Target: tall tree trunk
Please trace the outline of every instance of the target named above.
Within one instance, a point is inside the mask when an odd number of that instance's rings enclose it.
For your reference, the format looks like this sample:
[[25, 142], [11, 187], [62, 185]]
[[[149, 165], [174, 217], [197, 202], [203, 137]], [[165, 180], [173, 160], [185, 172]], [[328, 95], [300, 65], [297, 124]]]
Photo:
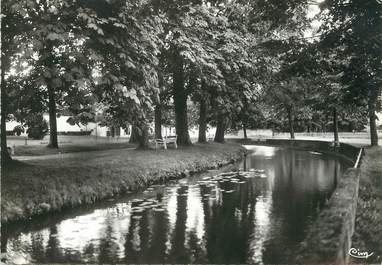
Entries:
[[288, 119], [289, 127], [290, 137], [291, 139], [295, 139], [293, 123], [293, 110], [292, 106], [289, 106], [287, 109], [288, 115]]
[[244, 139], [248, 139], [247, 134], [246, 124], [244, 122], [243, 124], [242, 128], [243, 126]]
[[155, 107], [155, 139], [162, 139], [162, 108], [159, 102]]
[[45, 67], [47, 71], [50, 71], [51, 76], [47, 83], [48, 95], [49, 120], [50, 134], [49, 142], [48, 147], [51, 148], [58, 148], [57, 129], [57, 124], [56, 115], [57, 113], [56, 106], [55, 91], [53, 86], [53, 82], [52, 82], [55, 69], [54, 68], [54, 64], [53, 45], [51, 41], [48, 41], [46, 48], [47, 49], [43, 52], [50, 56], [46, 57], [43, 62]]
[[[1, 41], [0, 39], [1, 54], [0, 52], [1, 60], [0, 58], [1, 66], [0, 64], [1, 72], [0, 85], [1, 89], [0, 93], [0, 97], [1, 123], [0, 121], [1, 127], [0, 131], [1, 133], [1, 168], [3, 168], [9, 164], [13, 160], [8, 152], [7, 145], [6, 126], [7, 108], [6, 104], [7, 100], [6, 98], [7, 96], [5, 80], [5, 71], [10, 68], [10, 54], [7, 54], [7, 50], [8, 52], [11, 44], [4, 40], [7, 38], [3, 38], [4, 34], [3, 32], [2, 23], [0, 23], [0, 31]], [[11, 41], [13, 38], [12, 36], [8, 36]], [[5, 11], [2, 8], [1, 11]], [[1, 2], [0, 5], [1, 8]]]
[[207, 125], [207, 105], [205, 100], [203, 99], [200, 100], [200, 104], [199, 123], [198, 142], [201, 143], [206, 143], [207, 141], [206, 135]]
[[132, 124], [130, 137], [129, 139], [129, 143], [138, 143], [139, 139], [139, 128], [137, 126], [133, 125]]
[[149, 149], [149, 127], [147, 125], [143, 125], [139, 130], [138, 139], [138, 149]]
[[3, 168], [12, 160], [9, 153], [8, 152], [7, 146], [6, 127], [6, 115], [7, 117], [6, 108], [6, 96], [4, 78], [4, 72], [3, 63], [2, 61], [1, 78], [1, 95], [0, 93], [1, 101], [1, 167]]
[[375, 89], [369, 92], [368, 107], [369, 116], [370, 130], [370, 134], [371, 146], [378, 146], [378, 136], [376, 122], [377, 117], [375, 111], [376, 113], [376, 104], [378, 96], [378, 91], [379, 90]]
[[222, 114], [219, 114], [217, 118], [217, 124], [215, 136], [214, 141], [216, 142], [223, 143], [224, 141], [225, 126], [224, 117]]
[[333, 107], [333, 124], [334, 140], [335, 144], [338, 144], [339, 143], [338, 126], [338, 117], [337, 108], [335, 107]]
[[56, 111], [56, 104], [55, 100], [54, 89], [50, 86], [48, 89], [48, 95], [49, 103], [48, 101], [49, 113], [50, 137], [48, 147], [53, 148], [58, 148], [57, 128]]
[[187, 107], [187, 94], [185, 89], [184, 78], [183, 60], [179, 52], [180, 51], [175, 51], [173, 66], [173, 90], [175, 113], [175, 123], [177, 138], [177, 143], [180, 145], [192, 145], [188, 130]]

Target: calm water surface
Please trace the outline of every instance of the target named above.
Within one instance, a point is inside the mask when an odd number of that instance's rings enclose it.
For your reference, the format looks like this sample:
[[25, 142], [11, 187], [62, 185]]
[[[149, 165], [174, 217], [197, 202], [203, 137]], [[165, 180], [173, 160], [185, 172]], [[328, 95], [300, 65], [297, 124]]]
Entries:
[[349, 166], [346, 162], [334, 157], [318, 153], [271, 147], [254, 146], [246, 147], [252, 151], [242, 163], [235, 166], [251, 172], [236, 174], [219, 174], [224, 171], [232, 171], [232, 167], [218, 171], [212, 171], [186, 180], [182, 180], [161, 186], [153, 186], [145, 191], [116, 201], [106, 202], [97, 207], [74, 210], [68, 213], [43, 218], [31, 223], [2, 227], [2, 250], [21, 259], [50, 263], [55, 262], [132, 263], [286, 263], [291, 258], [299, 243], [303, 240], [305, 233], [331, 194], [343, 170]]

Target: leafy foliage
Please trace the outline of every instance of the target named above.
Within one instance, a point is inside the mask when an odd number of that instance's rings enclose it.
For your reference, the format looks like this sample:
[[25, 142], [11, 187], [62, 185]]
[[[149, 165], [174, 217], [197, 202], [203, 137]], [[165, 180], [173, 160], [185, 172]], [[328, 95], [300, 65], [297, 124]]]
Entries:
[[43, 138], [48, 132], [48, 125], [47, 123], [41, 114], [36, 114], [32, 116], [31, 116], [26, 123], [26, 125], [28, 128], [26, 132], [27, 132], [29, 138], [36, 139], [43, 139]]
[[100, 120], [107, 126], [135, 126], [143, 133], [154, 118], [154, 107], [160, 105], [162, 112], [161, 123], [175, 127], [179, 117], [183, 115], [186, 125], [196, 126], [198, 120], [196, 107], [203, 103], [208, 109], [207, 121], [214, 126], [222, 116], [225, 128], [240, 128], [244, 125], [249, 128], [270, 127], [284, 130], [288, 114], [292, 113], [297, 130], [324, 130], [328, 123], [329, 109], [334, 108], [339, 111], [340, 127], [361, 128], [366, 121], [362, 116], [371, 103], [378, 110], [381, 84], [381, 5], [377, 0], [363, 1], [328, 0], [321, 4], [320, 17], [323, 21], [320, 39], [305, 38], [306, 30], [312, 25], [307, 13], [310, 2], [305, 0], [281, 1], [272, 0], [238, 1], [212, 0], [208, 1], [136, 0], [125, 2], [113, 0], [71, 0], [37, 1], [27, 0], [20, 3], [7, 0], [3, 2], [2, 37], [3, 46], [2, 67], [2, 87], [9, 99], [5, 107], [8, 116], [24, 123], [34, 119], [35, 115], [51, 108], [53, 102], [59, 113], [70, 113], [72, 124]]

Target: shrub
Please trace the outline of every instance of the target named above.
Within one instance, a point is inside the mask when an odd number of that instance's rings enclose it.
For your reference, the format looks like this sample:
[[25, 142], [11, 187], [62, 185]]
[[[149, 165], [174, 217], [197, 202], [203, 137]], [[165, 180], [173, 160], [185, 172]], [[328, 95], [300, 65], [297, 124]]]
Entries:
[[36, 139], [43, 139], [44, 137], [48, 132], [48, 123], [44, 119], [42, 115], [37, 115], [37, 114], [28, 118], [28, 120], [26, 123], [27, 127], [28, 125], [27, 133], [29, 138]]
[[18, 136], [20, 136], [22, 132], [23, 133], [25, 131], [23, 126], [19, 125], [18, 125], [14, 127], [13, 132], [15, 134]]

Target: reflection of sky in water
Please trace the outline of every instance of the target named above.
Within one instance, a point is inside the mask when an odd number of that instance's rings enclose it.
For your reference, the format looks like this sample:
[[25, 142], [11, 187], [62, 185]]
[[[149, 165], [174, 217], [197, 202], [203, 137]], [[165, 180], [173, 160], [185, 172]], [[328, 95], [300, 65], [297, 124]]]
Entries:
[[253, 151], [252, 155], [268, 157], [270, 157], [274, 156], [277, 150], [280, 148], [276, 147], [263, 146], [260, 148], [257, 147], [259, 146], [244, 145], [245, 148], [249, 150]]
[[172, 245], [171, 240], [175, 226], [176, 221], [176, 217], [177, 201], [177, 197], [176, 190], [171, 190], [169, 193], [168, 197], [167, 208], [168, 216], [169, 228], [167, 233], [166, 248], [166, 254], [168, 255], [170, 252]]
[[[254, 152], [246, 158], [246, 169], [254, 171], [242, 175], [211, 177], [220, 173], [204, 174], [200, 177], [154, 188], [137, 196], [134, 200], [126, 199], [107, 208], [96, 209], [78, 216], [49, 224], [32, 224], [25, 231], [19, 230], [10, 233], [6, 245], [8, 251], [23, 253], [40, 262], [100, 262], [111, 263], [115, 262], [132, 263], [225, 263], [276, 263], [285, 262], [302, 239], [306, 229], [317, 215], [317, 211], [329, 197], [335, 185], [335, 178], [341, 174], [341, 163], [325, 155], [293, 150], [284, 150], [277, 147], [249, 147]], [[265, 170], [256, 172], [255, 168]]]
[[196, 233], [197, 236], [200, 241], [203, 239], [204, 233], [204, 214], [202, 202], [200, 196], [200, 189], [196, 186], [190, 186], [189, 188], [187, 202], [187, 213], [186, 232], [192, 232]]
[[168, 218], [170, 225], [171, 229], [174, 229], [176, 221], [176, 211], [173, 210], [177, 208], [177, 198], [176, 191], [175, 189], [170, 191], [168, 197], [167, 209], [168, 213]]
[[258, 197], [255, 209], [254, 225], [257, 229], [254, 233], [250, 235], [251, 240], [250, 241], [250, 247], [251, 255], [249, 263], [253, 263], [262, 264], [263, 259], [262, 258], [263, 244], [267, 239], [267, 233], [269, 229], [269, 224], [271, 201], [269, 196], [264, 197]]

